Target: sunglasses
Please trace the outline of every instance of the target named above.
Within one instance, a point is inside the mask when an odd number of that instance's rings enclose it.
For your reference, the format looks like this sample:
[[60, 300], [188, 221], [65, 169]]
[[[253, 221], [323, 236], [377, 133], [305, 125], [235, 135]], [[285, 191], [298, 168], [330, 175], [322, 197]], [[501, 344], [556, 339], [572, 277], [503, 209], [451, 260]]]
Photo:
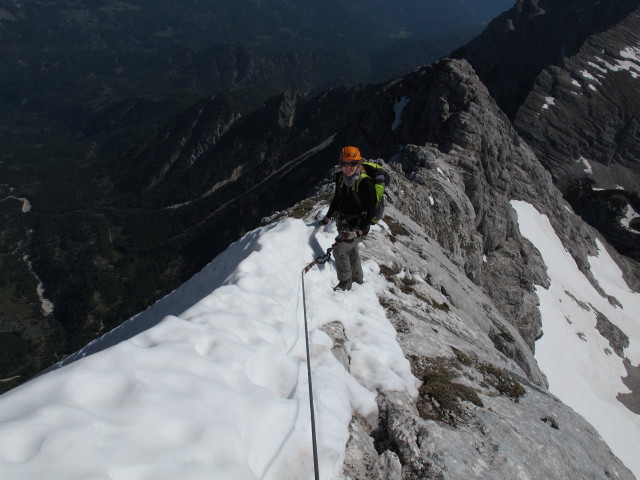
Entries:
[[346, 167], [352, 167], [357, 166], [359, 162], [355, 161], [349, 162], [341, 161], [341, 166]]

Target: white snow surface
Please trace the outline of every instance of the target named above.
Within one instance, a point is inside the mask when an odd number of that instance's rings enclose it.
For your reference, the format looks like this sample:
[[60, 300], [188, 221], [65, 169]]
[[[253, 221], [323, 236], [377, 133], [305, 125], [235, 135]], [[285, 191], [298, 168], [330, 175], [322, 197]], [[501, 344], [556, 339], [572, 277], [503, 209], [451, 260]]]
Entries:
[[395, 131], [402, 123], [402, 113], [404, 109], [411, 99], [403, 96], [395, 102], [394, 107], [393, 106], [395, 117], [394, 115], [394, 120], [391, 126], [391, 131]]
[[578, 163], [582, 163], [585, 167], [583, 171], [588, 175], [592, 175], [593, 174], [593, 170], [591, 165], [588, 160], [581, 156], [578, 160]]
[[545, 99], [545, 104], [543, 104], [542, 108], [544, 109], [548, 109], [550, 105], [551, 106], [555, 105], [555, 98], [550, 96], [546, 96]]
[[[107, 344], [114, 344], [113, 335], [122, 337], [120, 343], [54, 370], [0, 396], [0, 477], [4, 480], [97, 480], [254, 479], [301, 480], [314, 478], [301, 280], [302, 268], [333, 243], [335, 226], [321, 232], [299, 220], [288, 219], [247, 234], [180, 288], [112, 333]], [[375, 294], [375, 282], [384, 282], [374, 261], [365, 263], [366, 283], [345, 294], [331, 291], [336, 275], [331, 263], [311, 269], [305, 276], [320, 478], [334, 479], [340, 476], [353, 412], [375, 416], [377, 390], [405, 390], [416, 397], [418, 383]], [[332, 353], [332, 339], [318, 328], [332, 322], [341, 322], [348, 340], [345, 346], [352, 361], [348, 372]], [[156, 313], [164, 318], [129, 339], [126, 334], [137, 330], [133, 324]], [[164, 316], [170, 309], [180, 309], [190, 304], [178, 314]]]
[[619, 69], [625, 70], [629, 71], [633, 78], [638, 78], [640, 73], [640, 48], [636, 46], [631, 46], [624, 49], [625, 50], [620, 51], [620, 55], [627, 60], [618, 60], [618, 65]]
[[619, 52], [621, 59], [614, 59], [615, 63], [612, 64], [601, 58], [596, 57], [595, 59], [600, 65], [593, 62], [588, 62], [589, 65], [603, 73], [607, 73], [609, 71], [628, 71], [633, 78], [638, 78], [638, 74], [640, 73], [640, 48], [636, 47], [627, 47]]
[[573, 258], [565, 249], [546, 216], [541, 214], [530, 204], [520, 201], [511, 201], [517, 213], [520, 231], [540, 252], [546, 265], [551, 284], [548, 290], [536, 285], [542, 319], [543, 337], [536, 342], [535, 358], [549, 381], [549, 390], [590, 422], [598, 431], [612, 450], [636, 476], [640, 479], [640, 456], [637, 451], [640, 444], [640, 418], [617, 400], [617, 394], [630, 392], [621, 379], [627, 375], [622, 359], [613, 352], [608, 342], [596, 329], [596, 309], [629, 337], [629, 345], [623, 353], [634, 365], [640, 364], [640, 323], [637, 318], [640, 311], [640, 294], [631, 291], [624, 280], [622, 272], [598, 240], [599, 256], [589, 258], [591, 271], [604, 292], [616, 298], [621, 306], [612, 304], [598, 292], [579, 269]]
[[625, 213], [625, 217], [621, 219], [621, 224], [628, 230], [634, 233], [639, 234], [636, 230], [631, 227], [630, 222], [639, 217], [639, 215], [631, 205], [627, 205]]
[[581, 70], [580, 72], [583, 76], [585, 78], [590, 80], [595, 81], [599, 83], [599, 80], [592, 75], [592, 74], [585, 70]]

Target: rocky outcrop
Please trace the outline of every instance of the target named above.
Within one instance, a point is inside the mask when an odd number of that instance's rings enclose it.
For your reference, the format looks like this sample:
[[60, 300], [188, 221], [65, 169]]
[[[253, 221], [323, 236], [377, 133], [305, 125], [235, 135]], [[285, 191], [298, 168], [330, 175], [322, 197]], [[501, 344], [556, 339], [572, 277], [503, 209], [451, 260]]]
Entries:
[[614, 0], [581, 2], [555, 2], [520, 0], [513, 8], [493, 21], [484, 33], [451, 55], [469, 61], [498, 104], [513, 121], [520, 135], [530, 144], [545, 167], [550, 170], [556, 183], [565, 176], [582, 176], [589, 169], [604, 188], [619, 186], [638, 192], [639, 142], [637, 118], [640, 107], [637, 96], [631, 93], [639, 88], [637, 78], [640, 71], [639, 35], [640, 15], [639, 2]]
[[640, 101], [635, 94], [640, 87], [640, 7], [607, 31], [589, 37], [575, 55], [566, 57], [557, 65], [547, 67], [538, 75], [529, 95], [516, 114], [514, 124], [523, 137], [533, 148], [557, 181], [562, 181], [564, 177], [593, 176], [600, 188], [613, 188], [620, 186], [635, 192], [640, 191], [640, 126], [637, 119], [640, 109]]
[[640, 214], [640, 195], [634, 192], [630, 192], [618, 189], [612, 189], [602, 190], [594, 187], [594, 181], [586, 177], [581, 177], [570, 184], [565, 195], [575, 211], [579, 215], [588, 223], [600, 231], [610, 244], [616, 248], [621, 254], [640, 261]]
[[[401, 199], [410, 191], [428, 198], [432, 191], [429, 185], [411, 180], [401, 174], [401, 164], [386, 165], [393, 173], [385, 219], [386, 228], [371, 231], [361, 252], [366, 260], [374, 260], [387, 282], [375, 291], [397, 333], [397, 339], [411, 365], [412, 372], [421, 382], [417, 399], [401, 391], [380, 390], [377, 398], [378, 416], [365, 418], [356, 414], [352, 419], [341, 478], [384, 480], [460, 478], [611, 478], [634, 479], [633, 475], [612, 453], [591, 425], [544, 389], [544, 379], [520, 334], [501, 314], [481, 288], [469, 279], [462, 268], [451, 261], [448, 249], [427, 234], [425, 224], [416, 221]], [[346, 369], [350, 369], [350, 358], [345, 346], [350, 342], [338, 322], [322, 327], [333, 340], [333, 353]], [[496, 347], [495, 337], [499, 337], [522, 357]], [[464, 196], [462, 185], [453, 185], [451, 189]], [[314, 200], [322, 202], [322, 193]]]
[[640, 98], [636, 93], [640, 88], [640, 7], [633, 12], [610, 30], [590, 37], [575, 56], [565, 58], [560, 65], [545, 68], [537, 78], [531, 92], [517, 113], [514, 124], [525, 140], [530, 144], [576, 211], [586, 221], [598, 229], [619, 252], [640, 261], [639, 247], [640, 233], [620, 223], [628, 209], [636, 217], [639, 209], [637, 196], [640, 191]]
[[358, 144], [365, 145], [365, 151], [387, 150], [392, 161], [400, 165], [403, 174], [422, 188], [409, 188], [396, 199], [396, 205], [422, 225], [427, 233], [446, 249], [452, 261], [461, 267], [470, 278], [482, 286], [504, 315], [516, 326], [532, 350], [536, 338], [541, 335], [533, 284], [546, 285], [546, 275], [537, 252], [519, 235], [509, 200], [520, 199], [531, 203], [547, 214], [579, 265], [587, 270], [586, 253], [593, 253], [593, 233], [582, 227], [578, 218], [567, 210], [566, 204], [532, 151], [519, 137], [504, 114], [498, 109], [488, 92], [465, 61], [443, 60], [384, 86], [378, 93], [376, 114], [363, 119], [361, 129], [370, 133], [356, 137]]
[[[640, 235], [621, 227], [618, 212], [610, 212], [603, 222], [601, 213], [610, 210], [606, 196], [597, 192], [601, 189], [624, 189], [636, 194], [640, 191], [640, 132], [637, 119], [640, 112], [638, 95], [640, 67], [640, 2], [615, 0], [580, 2], [561, 2], [521, 0], [511, 10], [494, 20], [483, 34], [452, 55], [470, 61], [499, 105], [513, 121], [517, 131], [532, 148], [539, 160], [551, 173], [556, 184], [582, 218], [598, 229], [619, 252], [636, 259], [640, 258], [632, 245], [637, 245]], [[598, 189], [581, 197], [574, 195], [584, 176], [590, 178]], [[628, 200], [622, 208], [634, 208]]]
[[564, 2], [556, 2], [552, 0], [518, 0], [512, 8], [492, 21], [484, 32], [466, 45], [455, 51], [451, 56], [469, 61], [500, 107], [512, 119], [527, 97], [537, 77], [541, 71], [551, 65], [558, 65], [564, 58], [576, 55], [587, 38], [594, 34], [608, 30], [635, 10], [640, 3], [636, 0], [572, 0]]

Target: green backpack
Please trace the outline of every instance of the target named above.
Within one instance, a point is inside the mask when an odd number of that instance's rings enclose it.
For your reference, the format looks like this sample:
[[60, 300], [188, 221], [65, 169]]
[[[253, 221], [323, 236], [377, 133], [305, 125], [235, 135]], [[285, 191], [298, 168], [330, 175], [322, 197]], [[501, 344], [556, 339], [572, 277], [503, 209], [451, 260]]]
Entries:
[[[390, 176], [389, 174], [380, 163], [369, 161], [363, 161], [362, 165], [367, 176], [371, 178], [374, 182], [376, 197], [376, 204], [374, 216], [371, 221], [371, 225], [376, 224], [382, 219], [384, 213], [385, 201], [384, 197], [385, 189], [390, 183]], [[357, 193], [360, 181], [362, 180], [363, 176], [361, 176], [353, 185], [352, 190]]]

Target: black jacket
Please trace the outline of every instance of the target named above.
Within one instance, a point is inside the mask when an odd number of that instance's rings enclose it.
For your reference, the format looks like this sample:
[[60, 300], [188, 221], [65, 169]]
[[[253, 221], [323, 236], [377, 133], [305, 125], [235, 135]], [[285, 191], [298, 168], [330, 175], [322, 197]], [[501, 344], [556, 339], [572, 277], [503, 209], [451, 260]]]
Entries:
[[344, 227], [361, 230], [367, 232], [375, 212], [376, 202], [375, 184], [371, 178], [363, 174], [350, 188], [343, 180], [343, 172], [337, 172], [335, 180], [335, 192], [326, 217], [330, 218], [337, 213], [338, 221]]

